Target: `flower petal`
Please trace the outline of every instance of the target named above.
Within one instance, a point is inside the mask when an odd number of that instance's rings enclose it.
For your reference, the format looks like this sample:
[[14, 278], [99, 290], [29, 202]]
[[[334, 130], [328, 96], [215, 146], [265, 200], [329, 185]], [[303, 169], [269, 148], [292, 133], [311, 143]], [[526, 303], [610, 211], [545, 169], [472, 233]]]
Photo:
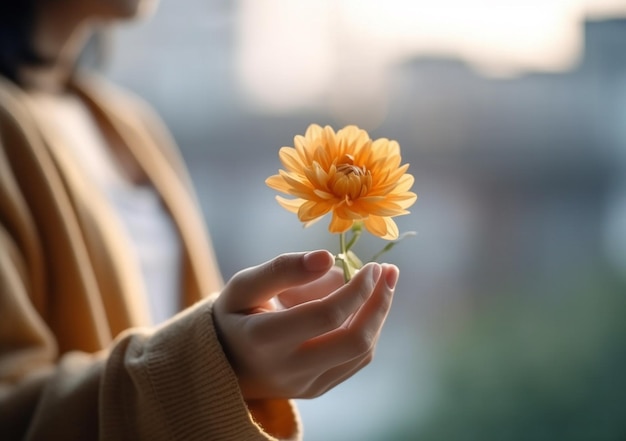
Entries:
[[285, 193], [288, 193], [291, 187], [280, 175], [273, 175], [266, 179], [265, 183], [271, 188]]
[[[375, 141], [375, 144], [378, 143], [375, 147], [379, 147], [386, 157], [392, 157], [400, 159], [400, 147], [397, 141], [393, 140], [390, 140], [383, 138]], [[379, 143], [377, 142], [382, 141]]]
[[326, 201], [305, 201], [300, 207], [298, 211], [298, 216], [301, 221], [307, 222], [322, 216], [329, 212], [333, 208], [333, 204]]
[[326, 190], [329, 178], [328, 174], [326, 173], [318, 163], [314, 161], [311, 166], [306, 168], [304, 171], [304, 173], [310, 184], [314, 187], [322, 190]]
[[367, 230], [372, 234], [381, 238], [387, 235], [387, 226], [385, 221], [383, 217], [377, 216], [370, 216], [363, 221], [364, 225]]
[[301, 205], [307, 201], [299, 198], [297, 199], [287, 199], [280, 196], [276, 196], [275, 198], [280, 205], [287, 210], [293, 213], [297, 213]]
[[316, 223], [322, 219], [322, 217], [318, 217], [318, 218], [313, 219], [309, 221], [303, 223], [303, 227], [306, 228], [307, 228]]
[[405, 214], [403, 207], [394, 201], [380, 197], [371, 197], [367, 198], [360, 198], [355, 204], [354, 210], [360, 213], [378, 216], [396, 216], [401, 214]]
[[308, 140], [312, 140], [321, 136], [324, 129], [319, 125], [317, 124], [310, 124], [305, 133], [305, 138]]
[[334, 149], [330, 146], [327, 147], [321, 144], [316, 150], [314, 156], [315, 160], [323, 170], [328, 170], [331, 166], [333, 160], [336, 156], [334, 153]]
[[382, 238], [386, 240], [392, 240], [398, 238], [399, 234], [398, 228], [394, 221], [389, 217], [370, 216], [368, 219], [364, 220], [364, 225], [368, 231], [372, 234]]
[[418, 198], [417, 194], [411, 192], [407, 192], [399, 195], [393, 195], [388, 197], [387, 200], [398, 204], [402, 209], [406, 209], [413, 205]]
[[337, 136], [331, 126], [325, 126], [321, 135], [323, 137], [324, 145], [322, 146], [328, 153], [332, 157], [337, 156]]
[[334, 209], [335, 213], [340, 217], [344, 219], [359, 220], [364, 219], [362, 218], [367, 217], [367, 213], [363, 214], [357, 212], [353, 210], [346, 203], [342, 203], [335, 206]]
[[305, 147], [307, 145], [307, 141], [305, 137], [301, 135], [298, 135], [294, 137], [294, 148], [298, 154], [301, 161], [306, 164], [308, 163], [308, 159]]
[[387, 228], [387, 233], [386, 235], [382, 237], [382, 239], [387, 240], [394, 240], [398, 238], [399, 236], [399, 230], [396, 223], [395, 223], [393, 219], [386, 217], [388, 218], [384, 218]]
[[401, 192], [405, 192], [409, 190], [410, 190], [414, 183], [414, 177], [410, 174], [405, 174], [399, 178], [396, 186], [394, 192], [400, 193]]
[[295, 196], [307, 198], [312, 194], [313, 190], [308, 182], [305, 177], [299, 176], [296, 174], [290, 174], [279, 169], [280, 176], [289, 184], [290, 188], [288, 192], [289, 193]]
[[329, 231], [332, 233], [342, 233], [346, 231], [351, 228], [353, 224], [353, 220], [348, 219], [344, 219], [340, 217], [334, 212], [329, 226]]
[[291, 147], [282, 147], [279, 151], [279, 158], [284, 167], [289, 171], [302, 173], [303, 169], [303, 164], [300, 157], [295, 149]]
[[395, 183], [404, 175], [405, 175], [406, 171], [409, 167], [409, 164], [405, 164], [400, 167], [392, 171], [387, 178], [388, 181], [391, 181]]
[[321, 190], [315, 189], [314, 192], [315, 195], [322, 199], [329, 200], [334, 198], [334, 195], [332, 194]]

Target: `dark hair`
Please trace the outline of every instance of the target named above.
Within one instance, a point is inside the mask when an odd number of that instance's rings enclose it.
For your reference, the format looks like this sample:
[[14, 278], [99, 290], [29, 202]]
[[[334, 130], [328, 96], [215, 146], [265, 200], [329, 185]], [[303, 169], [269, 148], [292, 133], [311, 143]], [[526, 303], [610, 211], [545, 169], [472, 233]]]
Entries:
[[32, 29], [34, 24], [35, 10], [35, 4], [37, 0], [0, 0], [0, 74], [16, 82], [18, 81], [17, 72], [19, 66], [25, 64], [39, 64], [45, 61], [36, 54], [32, 45]]

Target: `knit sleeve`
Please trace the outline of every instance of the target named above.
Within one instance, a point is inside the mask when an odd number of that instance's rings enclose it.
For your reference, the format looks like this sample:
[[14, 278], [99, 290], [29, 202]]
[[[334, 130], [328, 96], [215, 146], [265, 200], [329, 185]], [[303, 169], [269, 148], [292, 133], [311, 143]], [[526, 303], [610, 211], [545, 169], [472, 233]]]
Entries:
[[299, 431], [296, 414], [287, 401], [282, 400], [253, 403], [269, 424], [263, 427], [263, 421], [255, 421], [239, 390], [237, 381], [218, 342], [212, 321], [213, 298], [206, 299], [175, 317], [157, 329], [131, 329], [119, 336], [109, 349], [93, 354], [75, 351], [58, 356], [53, 339], [42, 321], [29, 303], [25, 285], [20, 279], [17, 263], [5, 239], [0, 249], [0, 369], [0, 431], [3, 440], [190, 440], [259, 440], [296, 438]]
[[[212, 322], [212, 297], [183, 312], [150, 335], [133, 332], [121, 336], [107, 363], [108, 369], [104, 376], [101, 393], [103, 406], [110, 410], [102, 422], [102, 429], [116, 439], [121, 439], [131, 431], [136, 432], [127, 439], [166, 439], [199, 440], [208, 438], [230, 440], [255, 440], [268, 439], [268, 435], [261, 435], [264, 431], [252, 417], [240, 393], [237, 380], [219, 345]], [[296, 421], [294, 410], [273, 406], [266, 401], [263, 408], [279, 417], [288, 413], [282, 422], [292, 422], [281, 428], [272, 417], [265, 421], [272, 422], [274, 434], [285, 440], [293, 437], [297, 431], [292, 421]], [[129, 427], [124, 421], [140, 422]], [[273, 404], [280, 405], [286, 401], [278, 400]], [[124, 397], [122, 407], [119, 402], [120, 395]], [[136, 409], [147, 409], [145, 413]]]

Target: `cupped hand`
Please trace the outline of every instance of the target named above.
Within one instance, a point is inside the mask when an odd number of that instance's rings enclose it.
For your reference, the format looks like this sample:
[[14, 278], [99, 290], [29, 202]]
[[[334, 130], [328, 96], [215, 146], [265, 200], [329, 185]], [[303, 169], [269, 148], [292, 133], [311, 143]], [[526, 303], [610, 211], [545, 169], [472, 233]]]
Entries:
[[245, 399], [280, 398], [311, 398], [320, 395], [350, 377], [371, 361], [381, 329], [389, 310], [399, 272], [394, 265], [372, 263], [365, 265], [347, 285], [343, 283], [341, 273], [333, 269], [333, 257], [329, 252], [321, 250], [308, 253], [284, 254], [260, 265], [239, 271], [227, 284], [215, 303], [214, 316], [220, 340], [236, 374]]

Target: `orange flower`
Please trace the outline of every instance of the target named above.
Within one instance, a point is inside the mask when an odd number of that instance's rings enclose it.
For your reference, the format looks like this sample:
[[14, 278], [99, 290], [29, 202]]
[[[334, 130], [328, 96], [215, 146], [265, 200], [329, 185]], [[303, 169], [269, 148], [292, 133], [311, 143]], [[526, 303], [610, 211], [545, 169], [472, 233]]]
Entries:
[[294, 138], [294, 147], [282, 147], [279, 152], [280, 159], [285, 169], [267, 179], [266, 184], [273, 189], [297, 197], [290, 200], [277, 195], [276, 200], [287, 210], [297, 214], [306, 227], [331, 211], [332, 217], [329, 227], [330, 233], [342, 233], [350, 229], [355, 222], [361, 222], [369, 232], [381, 238], [391, 240], [399, 237], [398, 227], [391, 217], [410, 213], [406, 210], [416, 201], [417, 195], [410, 191], [414, 181], [413, 175], [406, 173], [409, 164], [401, 165], [400, 145], [395, 141], [382, 138], [372, 141], [367, 132], [355, 126], [348, 126], [336, 132], [329, 126], [323, 128], [314, 124], [309, 126], [304, 136], [299, 135]]

